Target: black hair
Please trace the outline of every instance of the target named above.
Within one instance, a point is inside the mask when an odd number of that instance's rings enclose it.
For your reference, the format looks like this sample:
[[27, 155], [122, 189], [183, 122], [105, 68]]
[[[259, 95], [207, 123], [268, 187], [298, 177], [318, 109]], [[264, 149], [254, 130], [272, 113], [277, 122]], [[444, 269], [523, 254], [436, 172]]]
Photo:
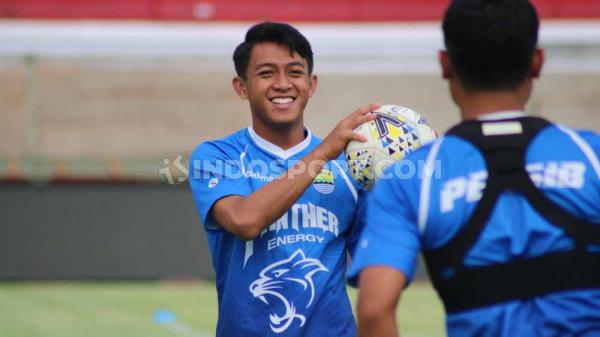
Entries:
[[296, 29], [288, 24], [271, 22], [264, 22], [253, 26], [247, 31], [244, 42], [237, 46], [233, 55], [233, 59], [237, 75], [245, 80], [246, 73], [249, 63], [253, 46], [260, 43], [267, 42], [271, 42], [285, 46], [289, 49], [291, 55], [295, 52], [307, 61], [309, 76], [313, 72], [313, 54], [311, 46], [308, 40]]
[[444, 40], [451, 64], [460, 81], [467, 89], [476, 90], [500, 90], [514, 88], [526, 79], [531, 68], [533, 56], [538, 40], [539, 18], [533, 5], [527, 0], [453, 0], [446, 12], [443, 22]]

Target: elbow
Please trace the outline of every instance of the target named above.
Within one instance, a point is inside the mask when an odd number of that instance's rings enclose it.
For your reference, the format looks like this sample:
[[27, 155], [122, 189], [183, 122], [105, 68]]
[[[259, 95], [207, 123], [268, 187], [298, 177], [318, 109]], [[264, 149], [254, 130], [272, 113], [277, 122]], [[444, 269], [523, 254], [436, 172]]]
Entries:
[[358, 320], [358, 325], [362, 327], [369, 328], [379, 326], [384, 322], [389, 319], [394, 319], [395, 315], [395, 309], [388, 306], [376, 305], [358, 306], [357, 312]]
[[235, 233], [233, 234], [239, 239], [243, 241], [247, 241], [256, 239], [260, 234], [260, 231], [253, 230], [249, 229], [242, 229]]
[[233, 219], [230, 232], [235, 235], [239, 239], [245, 241], [256, 239], [260, 235], [262, 231], [264, 226], [261, 226], [261, 221], [257, 217], [251, 216], [246, 217], [241, 217]]

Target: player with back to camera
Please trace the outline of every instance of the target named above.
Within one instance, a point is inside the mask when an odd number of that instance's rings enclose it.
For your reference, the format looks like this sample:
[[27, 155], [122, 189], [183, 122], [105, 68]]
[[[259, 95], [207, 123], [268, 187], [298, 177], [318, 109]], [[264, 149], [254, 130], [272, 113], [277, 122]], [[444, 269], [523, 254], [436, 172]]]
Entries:
[[580, 132], [539, 118], [526, 116], [523, 112], [531, 93], [533, 80], [539, 76], [544, 59], [543, 50], [537, 47], [539, 21], [534, 7], [526, 0], [453, 0], [445, 14], [443, 28], [446, 50], [439, 53], [443, 77], [448, 80], [452, 97], [459, 108], [463, 121], [434, 143], [412, 153], [405, 160], [427, 163], [421, 178], [379, 180], [367, 201], [366, 223], [350, 271], [350, 282], [359, 280], [358, 327], [360, 336], [398, 336], [394, 310], [403, 291], [412, 278], [419, 250], [423, 249], [432, 281], [445, 306], [448, 336], [600, 336], [600, 137], [594, 132]]
[[346, 250], [352, 251], [360, 230], [360, 225], [354, 221], [362, 203], [362, 192], [346, 171], [345, 162], [336, 162], [349, 140], [366, 141], [363, 137], [352, 132], [355, 127], [376, 117], [368, 111], [376, 109], [378, 104], [362, 107], [342, 120], [322, 142], [304, 127], [303, 116], [305, 106], [317, 88], [317, 76], [313, 74], [313, 56], [310, 44], [302, 34], [287, 24], [265, 22], [249, 28], [244, 41], [236, 49], [233, 57], [237, 74], [232, 83], [237, 95], [249, 102], [253, 125], [224, 138], [203, 143], [193, 153], [191, 159], [190, 184], [198, 210], [206, 231], [216, 275], [219, 311], [216, 336], [355, 336], [356, 329], [345, 287]]

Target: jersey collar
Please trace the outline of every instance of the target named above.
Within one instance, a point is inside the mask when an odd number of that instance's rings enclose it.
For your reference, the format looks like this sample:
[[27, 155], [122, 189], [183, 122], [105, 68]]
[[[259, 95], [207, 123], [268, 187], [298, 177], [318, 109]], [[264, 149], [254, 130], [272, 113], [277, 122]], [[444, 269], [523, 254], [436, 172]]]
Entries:
[[522, 111], [518, 110], [504, 110], [506, 111], [501, 111], [490, 113], [483, 114], [479, 116], [478, 116], [477, 120], [484, 121], [489, 121], [509, 119], [524, 117], [527, 115]]
[[312, 140], [312, 135], [311, 131], [307, 128], [305, 128], [307, 134], [304, 140], [296, 145], [286, 150], [285, 150], [261, 137], [253, 130], [251, 125], [247, 130], [251, 138], [257, 146], [269, 153], [274, 155], [283, 159], [288, 159], [296, 154], [298, 154], [309, 146]]

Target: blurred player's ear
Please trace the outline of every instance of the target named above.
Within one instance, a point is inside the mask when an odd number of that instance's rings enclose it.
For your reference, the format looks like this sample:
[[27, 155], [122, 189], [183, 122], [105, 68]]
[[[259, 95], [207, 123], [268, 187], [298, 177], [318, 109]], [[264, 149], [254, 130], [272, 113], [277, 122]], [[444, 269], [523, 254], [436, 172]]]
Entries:
[[249, 98], [248, 97], [247, 89], [246, 84], [244, 80], [238, 76], [235, 76], [232, 81], [232, 85], [234, 89], [240, 98], [245, 99]]
[[531, 72], [531, 76], [534, 78], [538, 78], [540, 77], [543, 66], [545, 59], [545, 53], [544, 49], [540, 48], [536, 48], [536, 49], [533, 56]]
[[445, 79], [451, 79], [452, 77], [452, 71], [450, 62], [449, 57], [447, 51], [443, 50], [439, 50], [438, 57], [442, 72], [442, 77]]
[[313, 97], [312, 96], [316, 90], [318, 82], [318, 76], [314, 74], [311, 74], [309, 79], [310, 83], [310, 92], [309, 97]]

